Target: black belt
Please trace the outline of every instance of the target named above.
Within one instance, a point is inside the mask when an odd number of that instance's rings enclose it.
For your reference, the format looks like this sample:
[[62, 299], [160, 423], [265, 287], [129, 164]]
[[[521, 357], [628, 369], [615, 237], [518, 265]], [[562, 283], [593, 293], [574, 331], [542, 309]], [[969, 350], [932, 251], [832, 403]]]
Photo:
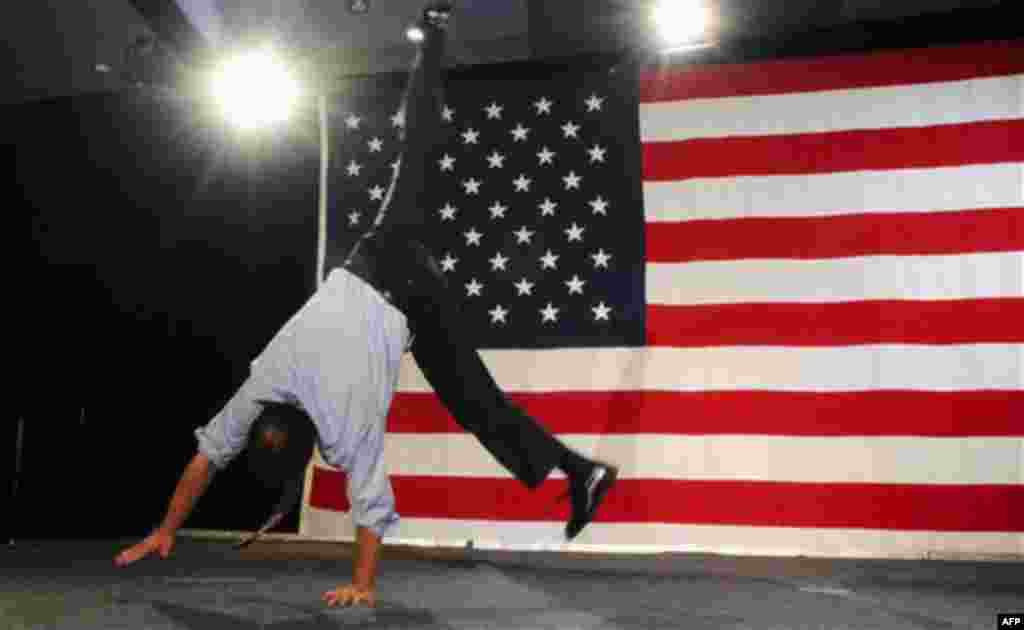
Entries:
[[368, 284], [380, 295], [386, 300], [404, 312], [398, 301], [386, 284], [378, 265], [377, 257], [367, 251], [367, 241], [363, 240], [358, 241], [343, 264], [342, 267]]

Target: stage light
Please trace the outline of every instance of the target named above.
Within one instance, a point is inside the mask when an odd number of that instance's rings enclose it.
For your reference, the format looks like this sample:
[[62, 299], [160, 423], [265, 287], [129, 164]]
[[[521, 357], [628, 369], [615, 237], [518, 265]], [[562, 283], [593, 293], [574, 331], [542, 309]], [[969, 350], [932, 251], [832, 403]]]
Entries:
[[425, 37], [424, 31], [418, 26], [413, 25], [409, 27], [406, 31], [406, 36], [408, 40], [415, 43], [419, 43], [423, 41]]
[[706, 37], [711, 24], [712, 16], [711, 10], [707, 3], [701, 0], [660, 0], [653, 8], [652, 17], [654, 25], [660, 36], [663, 46], [668, 49], [691, 46]]
[[300, 85], [270, 48], [262, 48], [237, 55], [223, 63], [214, 74], [211, 87], [214, 98], [224, 114], [232, 123], [247, 129], [276, 124], [287, 120], [301, 95]]

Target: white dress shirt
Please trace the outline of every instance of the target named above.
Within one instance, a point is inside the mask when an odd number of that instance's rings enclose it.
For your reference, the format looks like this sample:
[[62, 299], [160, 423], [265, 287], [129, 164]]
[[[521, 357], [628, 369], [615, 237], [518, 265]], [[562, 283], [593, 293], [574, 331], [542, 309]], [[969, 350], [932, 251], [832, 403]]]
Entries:
[[296, 404], [306, 411], [317, 426], [320, 451], [326, 462], [348, 473], [348, 490], [354, 524], [370, 529], [385, 537], [399, 522], [393, 491], [382, 460], [386, 419], [398, 378], [401, 355], [409, 347], [410, 333], [406, 317], [367, 283], [344, 269], [336, 269], [303, 307], [284, 325], [253, 363], [250, 376], [217, 415], [206, 426], [195, 429], [199, 451], [206, 455], [217, 469], [223, 468], [245, 448], [250, 427], [260, 411], [260, 399]]

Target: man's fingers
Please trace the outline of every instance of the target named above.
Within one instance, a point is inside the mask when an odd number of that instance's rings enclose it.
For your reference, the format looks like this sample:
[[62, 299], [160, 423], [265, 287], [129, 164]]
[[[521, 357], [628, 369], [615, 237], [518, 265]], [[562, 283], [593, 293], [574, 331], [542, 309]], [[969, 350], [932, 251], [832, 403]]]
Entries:
[[341, 588], [324, 593], [323, 597], [327, 603], [329, 607], [341, 606], [344, 607], [354, 606], [359, 604], [374, 605], [373, 598], [367, 593], [354, 588], [349, 587], [347, 588]]
[[137, 560], [136, 554], [130, 549], [123, 552], [119, 555], [117, 559], [119, 565], [123, 566], [131, 563]]
[[346, 592], [340, 592], [342, 593], [335, 592], [328, 598], [328, 603], [329, 607], [340, 606], [346, 607], [350, 605], [350, 595]]
[[156, 551], [160, 552], [161, 557], [167, 558], [174, 543], [161, 544], [155, 541], [148, 539], [123, 551], [114, 559], [117, 566], [124, 566], [131, 564]]
[[340, 605], [344, 606], [345, 604], [344, 596], [335, 591], [336, 592], [329, 592], [325, 594], [325, 598], [329, 607], [334, 607]]
[[124, 551], [115, 558], [115, 563], [119, 566], [124, 566], [133, 563], [146, 554], [146, 550], [141, 549], [137, 546]]

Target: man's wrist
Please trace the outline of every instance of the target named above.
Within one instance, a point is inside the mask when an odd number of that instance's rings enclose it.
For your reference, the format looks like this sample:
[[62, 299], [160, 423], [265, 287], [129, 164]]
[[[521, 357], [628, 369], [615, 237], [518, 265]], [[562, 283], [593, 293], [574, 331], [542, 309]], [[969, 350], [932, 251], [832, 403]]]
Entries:
[[353, 571], [353, 586], [371, 591], [375, 589], [379, 551], [382, 538], [367, 527], [358, 526], [356, 533], [356, 546]]
[[167, 524], [162, 524], [156, 528], [153, 533], [172, 537], [176, 535], [177, 528], [171, 526]]

